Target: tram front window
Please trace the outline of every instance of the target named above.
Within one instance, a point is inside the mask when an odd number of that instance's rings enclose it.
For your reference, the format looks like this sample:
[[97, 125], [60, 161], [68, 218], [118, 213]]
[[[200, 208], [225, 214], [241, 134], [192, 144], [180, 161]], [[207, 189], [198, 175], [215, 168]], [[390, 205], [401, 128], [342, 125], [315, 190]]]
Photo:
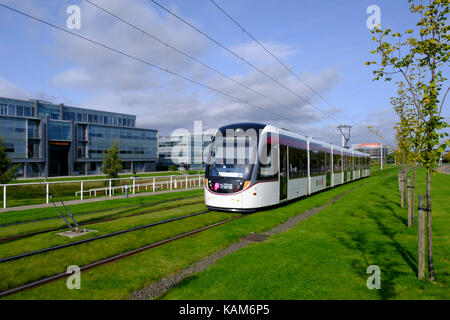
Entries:
[[256, 149], [252, 144], [248, 137], [228, 137], [225, 139], [216, 139], [213, 143], [207, 168], [207, 177], [210, 190], [223, 193], [236, 192], [240, 190], [244, 187], [245, 181], [250, 180], [253, 168], [252, 160], [254, 159]]

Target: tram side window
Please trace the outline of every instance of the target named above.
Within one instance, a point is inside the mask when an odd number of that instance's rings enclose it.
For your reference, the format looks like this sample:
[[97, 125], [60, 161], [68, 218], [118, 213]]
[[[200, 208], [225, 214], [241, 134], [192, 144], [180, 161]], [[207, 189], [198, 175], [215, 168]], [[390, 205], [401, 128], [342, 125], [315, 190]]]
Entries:
[[333, 157], [333, 163], [334, 167], [333, 171], [336, 173], [337, 172], [341, 172], [342, 170], [342, 158], [340, 154], [334, 154]]
[[327, 153], [315, 150], [311, 150], [310, 153], [310, 175], [313, 176], [322, 175], [326, 173], [326, 167], [325, 169], [326, 159], [325, 161], [326, 154]]
[[[258, 167], [257, 180], [278, 180], [278, 170], [277, 155], [276, 150], [277, 146], [270, 144], [264, 144], [261, 151], [260, 156], [260, 161]], [[267, 155], [267, 157], [264, 156]]]
[[332, 157], [331, 153], [325, 153], [325, 172], [330, 173], [331, 173], [331, 155]]
[[352, 170], [352, 157], [347, 155], [348, 156], [344, 156], [344, 170], [347, 171]]
[[307, 177], [307, 151], [302, 149], [297, 148], [289, 147], [289, 179], [293, 179]]

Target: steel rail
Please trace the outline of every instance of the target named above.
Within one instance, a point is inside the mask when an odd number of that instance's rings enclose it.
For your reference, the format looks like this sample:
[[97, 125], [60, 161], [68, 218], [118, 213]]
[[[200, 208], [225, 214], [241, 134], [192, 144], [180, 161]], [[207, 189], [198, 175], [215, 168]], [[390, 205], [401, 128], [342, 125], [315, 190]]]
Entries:
[[[3, 224], [0, 225], [0, 228], [14, 226], [18, 225], [44, 221], [56, 219], [60, 219], [60, 217], [58, 216], [50, 216], [52, 217], [47, 217], [39, 219], [29, 220], [22, 221], [18, 222]], [[198, 198], [202, 197], [201, 194], [200, 196], [196, 196], [184, 197], [172, 199], [164, 200], [149, 204], [149, 205], [146, 206], [149, 207], [168, 202], [195, 198], [200, 197]], [[96, 213], [100, 213], [109, 211], [113, 211], [115, 209], [102, 209], [104, 210], [91, 211], [76, 213], [75, 216], [79, 216], [89, 214]], [[139, 205], [127, 205], [129, 206], [118, 207], [121, 209], [125, 209], [143, 207]]]
[[[102, 265], [108, 264], [136, 254], [165, 244], [182, 238], [187, 237], [224, 224], [240, 218], [243, 216], [238, 216], [203, 227], [182, 234], [160, 241], [123, 253], [104, 259], [80, 267], [80, 271], [86, 271]], [[70, 273], [65, 272], [54, 275], [32, 282], [1, 292], [0, 293], [0, 298], [1, 298], [29, 289], [43, 285], [66, 277], [70, 276]]]
[[[124, 218], [133, 217], [147, 214], [157, 212], [169, 210], [178, 208], [183, 206], [187, 206], [199, 204], [204, 203], [204, 201], [199, 201], [197, 202], [189, 203], [181, 205], [174, 206], [158, 209], [154, 209], [133, 214], [123, 215], [125, 216], [113, 217], [104, 219], [94, 220], [79, 223], [79, 226], [89, 225], [93, 224], [100, 223], [117, 220]], [[42, 234], [55, 231], [67, 229], [68, 228], [64, 226], [60, 226], [62, 227], [57, 227], [49, 229], [22, 234], [12, 236], [3, 238], [0, 238], [0, 243], [5, 243], [11, 241], [22, 239], [36, 235]], [[119, 212], [115, 214], [122, 214]]]
[[32, 251], [21, 254], [0, 259], [0, 263], [3, 263], [20, 259], [38, 254], [57, 250], [86, 243], [107, 238], [123, 234], [140, 230], [175, 221], [195, 216], [209, 212], [212, 212], [209, 210], [205, 210], [198, 212], [194, 213], [157, 222], [145, 225], [127, 229], [103, 235], [87, 239], [82, 240], [60, 245], [55, 246], [43, 249], [37, 250]]

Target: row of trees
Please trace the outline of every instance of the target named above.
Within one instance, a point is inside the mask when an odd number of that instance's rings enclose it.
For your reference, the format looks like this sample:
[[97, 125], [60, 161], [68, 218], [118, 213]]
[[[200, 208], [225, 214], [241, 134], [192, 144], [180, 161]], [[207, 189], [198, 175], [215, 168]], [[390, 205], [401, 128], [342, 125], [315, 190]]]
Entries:
[[400, 120], [395, 127], [397, 140], [396, 159], [401, 164], [400, 175], [400, 182], [405, 183], [408, 167], [412, 167], [412, 186], [415, 187], [415, 168], [419, 164], [426, 169], [426, 195], [428, 262], [429, 278], [434, 281], [434, 273], [432, 247], [431, 175], [438, 165], [439, 160], [449, 141], [443, 142], [447, 134], [442, 130], [449, 126], [441, 115], [444, 104], [450, 88], [444, 89], [445, 80], [443, 69], [448, 67], [450, 52], [447, 18], [449, 11], [449, 0], [409, 0], [411, 13], [417, 16], [417, 22], [413, 28], [402, 33], [378, 27], [372, 30], [373, 38], [377, 46], [371, 53], [376, 56], [376, 60], [367, 62], [366, 65], [374, 65], [374, 80], [395, 81], [397, 88], [397, 95], [391, 98], [391, 103]]

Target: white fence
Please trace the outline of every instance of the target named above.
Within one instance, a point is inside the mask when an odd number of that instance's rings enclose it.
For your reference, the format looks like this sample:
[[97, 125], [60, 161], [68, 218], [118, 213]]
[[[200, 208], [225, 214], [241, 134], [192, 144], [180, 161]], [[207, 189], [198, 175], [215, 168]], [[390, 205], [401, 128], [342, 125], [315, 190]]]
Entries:
[[[171, 175], [169, 176], [137, 177], [110, 179], [99, 179], [81, 180], [59, 181], [8, 184], [0, 185], [3, 192], [3, 208], [7, 208], [7, 204], [8, 188], [11, 194], [18, 191], [27, 193], [27, 190], [40, 187], [45, 188], [45, 203], [49, 203], [51, 194], [53, 198], [58, 197], [65, 191], [64, 196], [65, 200], [82, 200], [89, 198], [100, 196], [107, 196], [111, 197], [115, 195], [125, 193], [127, 188], [129, 194], [135, 194], [141, 192], [153, 192], [165, 190], [186, 189], [197, 187], [201, 187], [203, 182], [203, 175]], [[41, 197], [30, 197], [32, 204], [40, 204], [36, 201]], [[20, 204], [20, 200], [14, 197], [16, 203], [12, 206], [23, 205], [27, 205], [31, 203]], [[62, 191], [57, 192], [51, 191], [57, 187]], [[98, 183], [105, 185], [99, 188]]]

